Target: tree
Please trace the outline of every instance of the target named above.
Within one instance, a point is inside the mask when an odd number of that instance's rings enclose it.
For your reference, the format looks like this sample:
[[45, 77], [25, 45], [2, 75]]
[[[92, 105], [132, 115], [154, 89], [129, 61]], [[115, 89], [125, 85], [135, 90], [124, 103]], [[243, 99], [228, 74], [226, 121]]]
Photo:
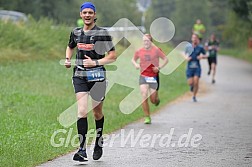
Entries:
[[209, 15], [209, 10], [208, 6], [209, 2], [208, 0], [201, 0], [200, 4], [198, 0], [185, 1], [177, 0], [176, 0], [175, 2], [176, 8], [175, 12], [172, 15], [172, 21], [174, 22], [176, 30], [176, 33], [173, 40], [176, 43], [180, 42], [184, 40], [190, 40], [190, 39], [192, 32], [192, 28], [196, 20], [197, 19], [201, 19], [202, 22], [205, 26], [208, 32], [208, 28], [210, 24]]
[[249, 21], [251, 25], [252, 23], [252, 0], [238, 0], [240, 1], [234, 0], [229, 0], [229, 1], [231, 5], [231, 7], [233, 10], [237, 15], [238, 16], [245, 21]]
[[150, 9], [147, 10], [146, 17], [146, 27], [150, 27], [151, 23], [156, 19], [157, 19], [161, 17], [165, 17], [169, 19], [171, 19], [172, 15], [175, 10], [176, 4], [175, 6], [175, 1], [177, 0], [162, 1], [164, 0], [152, 0], [152, 6], [151, 4]]
[[71, 0], [73, 1], [67, 0], [54, 1], [48, 0], [35, 0], [31, 1], [23, 0], [1, 0], [0, 3], [1, 8], [5, 10], [13, 10], [22, 12], [28, 15], [29, 14], [37, 20], [43, 17], [48, 17], [46, 18], [52, 19], [57, 23], [63, 23], [74, 24], [76, 21], [77, 17], [79, 17], [79, 5], [81, 4], [79, 0]]
[[247, 42], [248, 38], [252, 37], [252, 0], [241, 0], [237, 1], [233, 0], [229, 0], [229, 4], [232, 11], [230, 12], [224, 32], [224, 39], [227, 40], [230, 46], [242, 47], [247, 46]]
[[132, 22], [137, 25], [140, 25], [141, 21], [141, 14], [137, 9], [136, 5], [136, 1], [134, 0], [121, 1], [115, 0], [93, 0], [94, 3], [97, 9], [98, 18], [97, 22], [98, 20], [99, 25], [104, 26], [113, 26], [118, 20], [122, 18], [126, 18], [130, 20]]

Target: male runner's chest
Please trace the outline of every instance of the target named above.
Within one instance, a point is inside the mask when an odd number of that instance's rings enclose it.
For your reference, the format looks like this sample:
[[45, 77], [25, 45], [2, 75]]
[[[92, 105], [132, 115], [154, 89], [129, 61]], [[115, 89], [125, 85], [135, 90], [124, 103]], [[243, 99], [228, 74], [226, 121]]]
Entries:
[[142, 53], [140, 55], [140, 60], [144, 62], [149, 62], [153, 63], [157, 61], [158, 59], [158, 57], [156, 51], [153, 49], [149, 50], [142, 50]]
[[95, 42], [96, 42], [95, 37], [96, 36], [91, 36], [83, 34], [80, 34], [82, 35], [76, 37], [76, 41], [78, 49], [79, 50], [86, 51], [90, 51], [94, 50]]

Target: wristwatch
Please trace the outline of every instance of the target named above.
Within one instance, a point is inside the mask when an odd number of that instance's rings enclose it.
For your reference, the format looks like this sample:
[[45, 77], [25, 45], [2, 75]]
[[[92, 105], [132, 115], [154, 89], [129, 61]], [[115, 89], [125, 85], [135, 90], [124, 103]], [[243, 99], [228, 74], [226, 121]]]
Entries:
[[96, 64], [96, 66], [99, 66], [99, 64], [98, 60], [94, 60]]

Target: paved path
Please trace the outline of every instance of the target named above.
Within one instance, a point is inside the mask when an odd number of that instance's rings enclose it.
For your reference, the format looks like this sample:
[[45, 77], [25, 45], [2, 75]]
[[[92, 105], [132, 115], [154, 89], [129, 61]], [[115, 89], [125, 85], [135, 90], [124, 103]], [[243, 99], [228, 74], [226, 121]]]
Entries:
[[[92, 161], [92, 150], [88, 150], [89, 161], [81, 164], [72, 160], [73, 153], [59, 158], [41, 165], [42, 166], [56, 167], [79, 166], [83, 165], [94, 166], [105, 166], [109, 167], [114, 166], [161, 166], [159, 167], [167, 166], [172, 167], [179, 166], [206, 167], [210, 166], [217, 167], [226, 166], [230, 167], [242, 166], [247, 167], [252, 166], [252, 65], [243, 61], [234, 59], [229, 57], [219, 56], [218, 72], [215, 85], [210, 84], [210, 79], [206, 75], [206, 61], [202, 60], [203, 68], [202, 79], [205, 83], [204, 85], [206, 92], [202, 91], [203, 87], [201, 87], [201, 92], [198, 98], [199, 102], [195, 103], [191, 102], [191, 97], [186, 96], [175, 102], [166, 106], [159, 112], [153, 115], [153, 124], [149, 125], [145, 125], [140, 121], [129, 125], [124, 128], [110, 135], [107, 144], [113, 143], [112, 147], [106, 146], [104, 149], [104, 156], [98, 161]], [[131, 138], [125, 143], [126, 137], [130, 135], [134, 138], [131, 143]], [[111, 139], [113, 135], [118, 135], [114, 143]], [[133, 143], [138, 136], [140, 139]], [[190, 143], [186, 148], [185, 143]], [[187, 133], [188, 141], [186, 142], [186, 135]]]

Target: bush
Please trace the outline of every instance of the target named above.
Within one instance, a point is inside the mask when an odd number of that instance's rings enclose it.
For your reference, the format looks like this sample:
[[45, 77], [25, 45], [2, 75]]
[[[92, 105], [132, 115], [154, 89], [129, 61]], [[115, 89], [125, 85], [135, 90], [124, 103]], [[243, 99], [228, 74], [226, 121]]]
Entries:
[[223, 38], [228, 47], [244, 48], [243, 49], [247, 47], [248, 38], [252, 36], [252, 27], [251, 23], [245, 21], [240, 18], [233, 13], [230, 13], [228, 21], [224, 29]]

